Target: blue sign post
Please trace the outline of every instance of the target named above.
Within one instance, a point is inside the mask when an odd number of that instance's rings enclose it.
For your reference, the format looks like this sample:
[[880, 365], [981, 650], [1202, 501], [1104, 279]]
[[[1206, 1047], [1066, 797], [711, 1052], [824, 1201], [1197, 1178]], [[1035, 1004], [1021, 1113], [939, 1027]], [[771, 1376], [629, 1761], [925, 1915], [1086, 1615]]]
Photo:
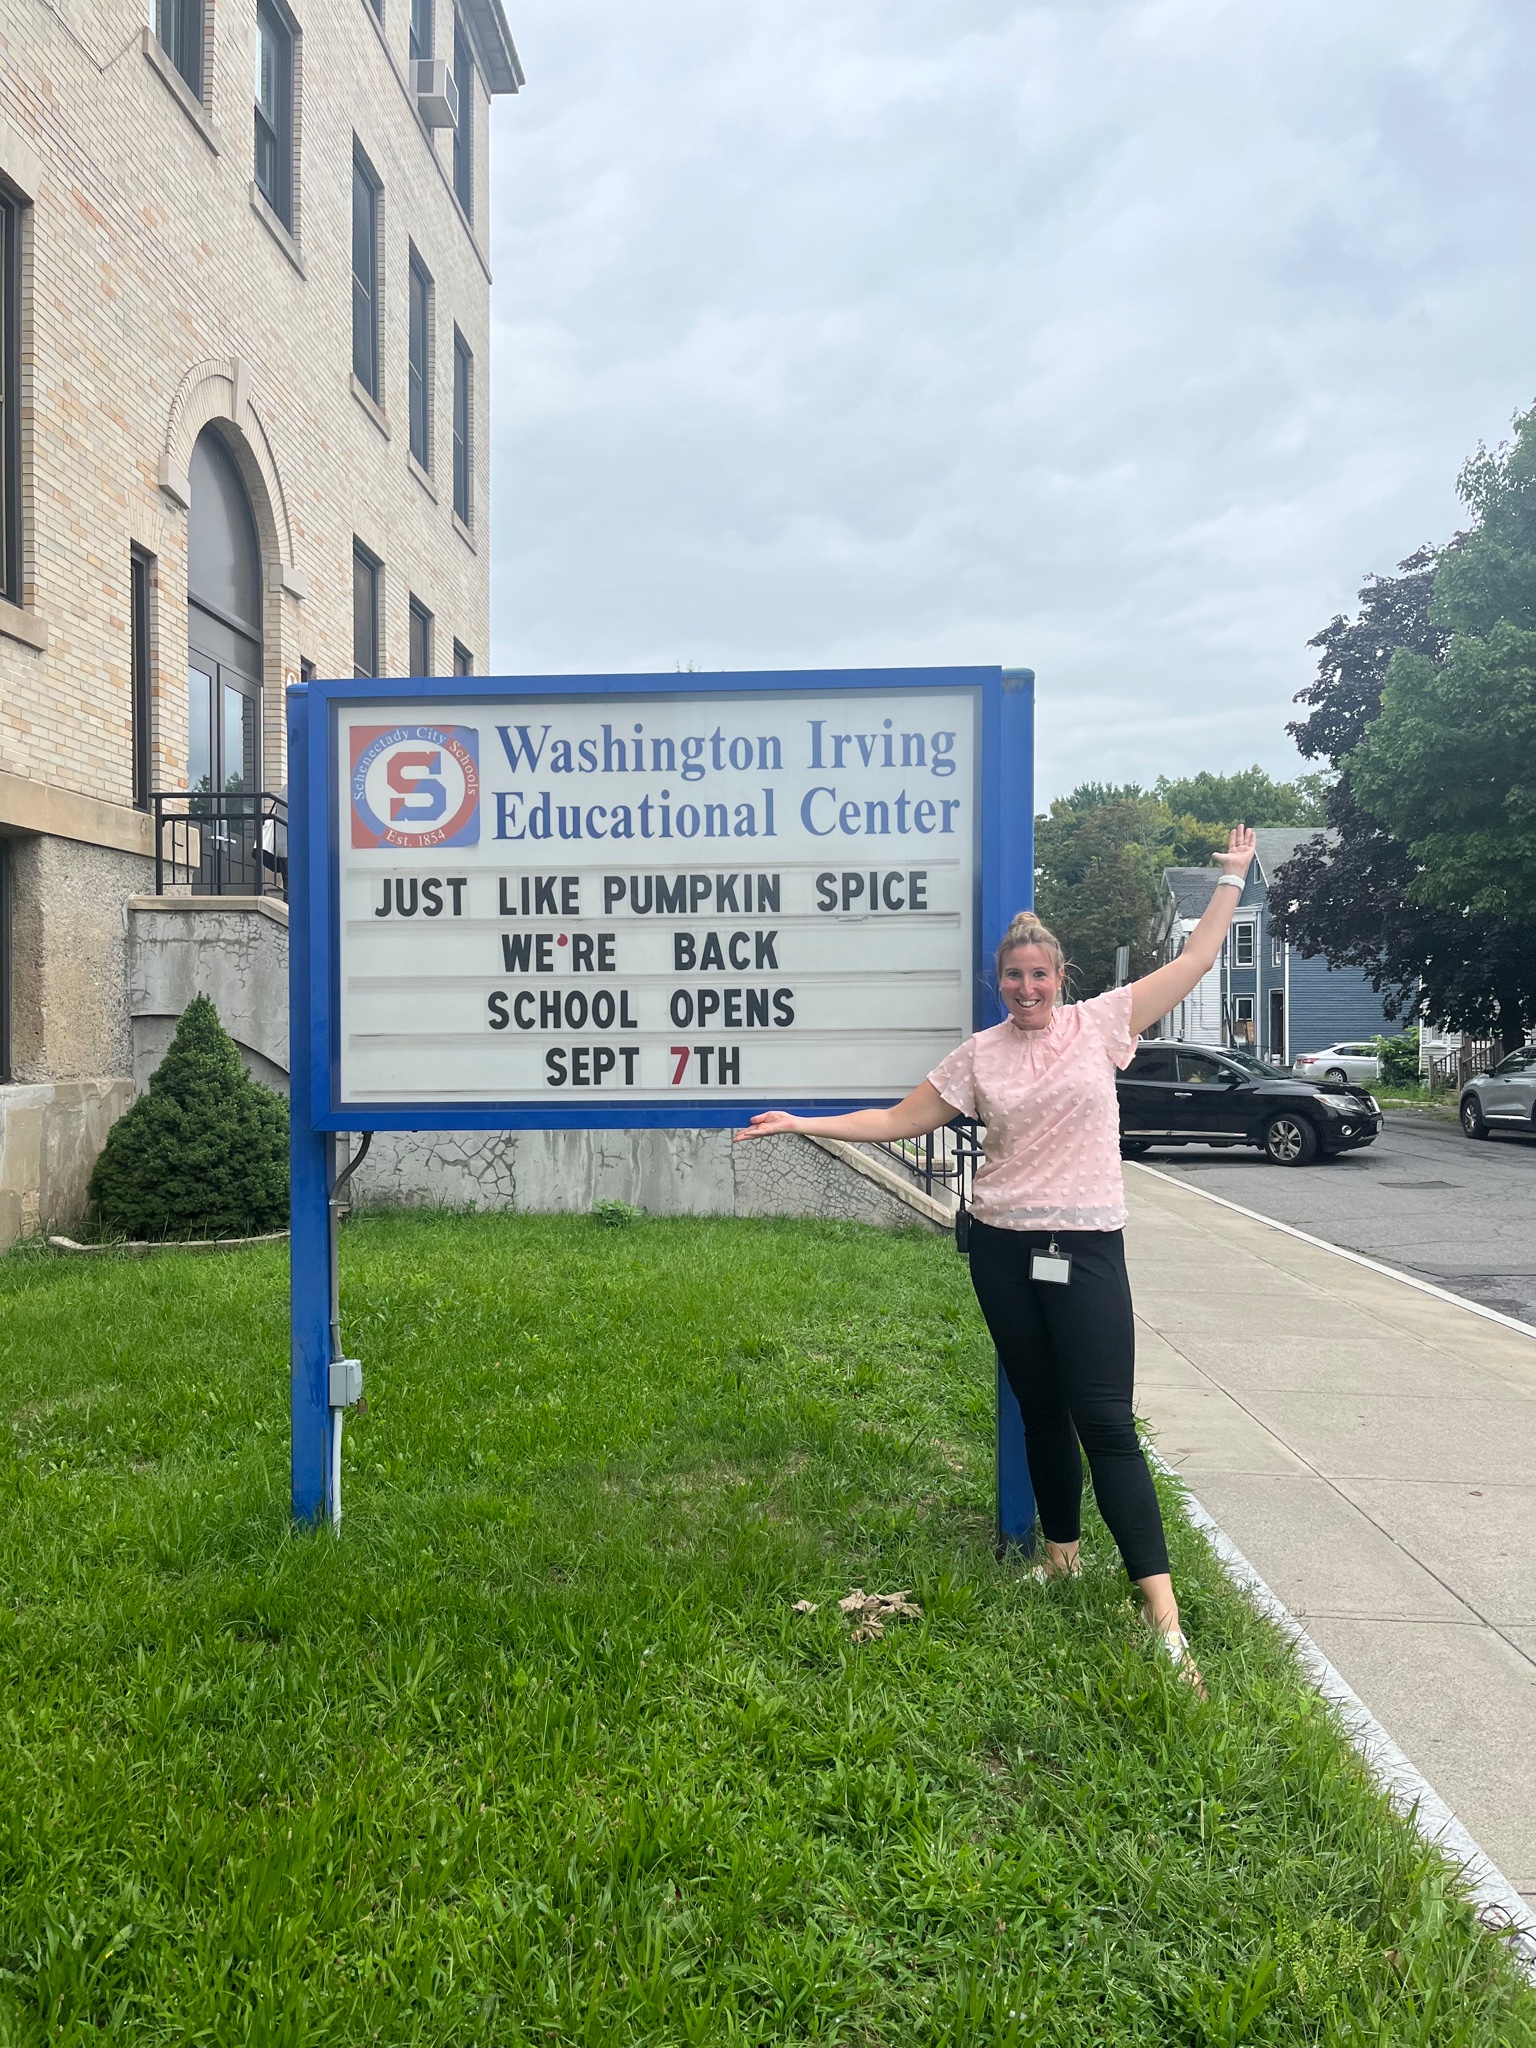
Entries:
[[[314, 681], [288, 691], [292, 1249], [292, 1505], [296, 1520], [339, 1519], [340, 1424], [360, 1385], [357, 1363], [341, 1358], [335, 1255], [340, 1133], [384, 1130], [735, 1127], [768, 1107], [815, 1115], [890, 1104], [968, 1033], [1001, 1019], [989, 959], [1012, 913], [1033, 902], [1033, 674], [990, 667], [738, 674]], [[998, 1373], [998, 1540], [1027, 1543], [1034, 1519], [1018, 1406]]]

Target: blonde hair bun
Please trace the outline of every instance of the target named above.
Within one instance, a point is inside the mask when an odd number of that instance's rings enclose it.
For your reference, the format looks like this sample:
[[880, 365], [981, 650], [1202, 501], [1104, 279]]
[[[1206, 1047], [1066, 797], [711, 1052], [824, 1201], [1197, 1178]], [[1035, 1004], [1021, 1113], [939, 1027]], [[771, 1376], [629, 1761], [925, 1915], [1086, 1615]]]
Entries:
[[1059, 941], [1032, 910], [1023, 910], [1013, 917], [998, 946], [995, 958], [996, 970], [1000, 978], [1006, 955], [1024, 946], [1039, 945], [1049, 953], [1058, 972], [1065, 969], [1065, 956]]

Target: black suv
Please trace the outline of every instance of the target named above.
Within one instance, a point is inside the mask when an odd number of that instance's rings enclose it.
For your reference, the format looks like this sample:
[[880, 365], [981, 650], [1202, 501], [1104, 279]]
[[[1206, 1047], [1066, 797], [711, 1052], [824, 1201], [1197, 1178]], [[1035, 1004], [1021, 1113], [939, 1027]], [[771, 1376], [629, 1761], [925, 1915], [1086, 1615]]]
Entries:
[[1164, 1041], [1142, 1044], [1129, 1067], [1117, 1076], [1122, 1155], [1135, 1156], [1157, 1145], [1254, 1146], [1277, 1164], [1296, 1166], [1372, 1143], [1383, 1125], [1375, 1098], [1358, 1085], [1297, 1080], [1288, 1069], [1268, 1066], [1247, 1052]]

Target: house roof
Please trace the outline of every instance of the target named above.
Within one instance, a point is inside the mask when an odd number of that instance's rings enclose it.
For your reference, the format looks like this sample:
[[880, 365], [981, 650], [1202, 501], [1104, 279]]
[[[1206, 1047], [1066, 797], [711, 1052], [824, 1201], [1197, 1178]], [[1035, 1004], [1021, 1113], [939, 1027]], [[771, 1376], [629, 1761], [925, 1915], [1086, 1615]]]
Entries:
[[493, 94], [515, 93], [526, 83], [501, 0], [462, 0], [462, 10], [472, 36], [487, 89]]
[[1315, 826], [1294, 827], [1257, 828], [1255, 835], [1257, 858], [1266, 882], [1272, 878], [1277, 868], [1290, 858], [1298, 847], [1319, 835], [1331, 842], [1335, 835], [1327, 829]]
[[1208, 904], [1218, 879], [1218, 870], [1211, 866], [1201, 867], [1170, 867], [1163, 870], [1164, 881], [1173, 900], [1174, 913], [1177, 917], [1198, 919]]

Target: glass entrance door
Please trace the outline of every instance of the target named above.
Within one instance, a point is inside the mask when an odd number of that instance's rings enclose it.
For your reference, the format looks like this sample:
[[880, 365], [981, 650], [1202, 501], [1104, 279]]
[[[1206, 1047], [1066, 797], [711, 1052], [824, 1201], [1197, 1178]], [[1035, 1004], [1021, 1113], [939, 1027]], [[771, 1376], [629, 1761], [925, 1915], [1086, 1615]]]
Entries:
[[232, 676], [221, 664], [219, 738], [223, 789], [229, 793], [255, 793], [259, 786], [258, 755], [258, 686], [248, 678]]
[[187, 787], [191, 792], [205, 794], [217, 788], [214, 771], [214, 750], [212, 708], [215, 699], [217, 664], [211, 661], [205, 666], [195, 654], [189, 666], [189, 738]]
[[[188, 670], [189, 705], [188, 780], [191, 814], [196, 826], [197, 848], [192, 885], [194, 893], [242, 894], [254, 891], [260, 855], [260, 687], [238, 658], [243, 650], [231, 645], [228, 660], [193, 645]], [[219, 635], [207, 629], [217, 623], [193, 616], [197, 639], [239, 639], [226, 628]]]
[[196, 793], [254, 793], [259, 787], [259, 685], [232, 666], [194, 654], [189, 667], [189, 788]]

